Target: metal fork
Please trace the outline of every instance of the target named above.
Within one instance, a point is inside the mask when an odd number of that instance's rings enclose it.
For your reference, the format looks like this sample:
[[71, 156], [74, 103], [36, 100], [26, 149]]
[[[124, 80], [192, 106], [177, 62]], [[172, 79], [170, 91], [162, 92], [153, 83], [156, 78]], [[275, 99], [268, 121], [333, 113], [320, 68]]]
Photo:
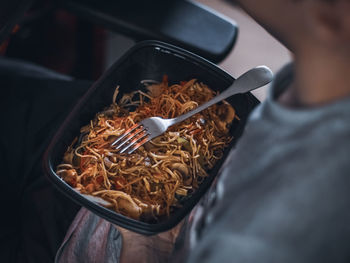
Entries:
[[116, 139], [111, 145], [116, 147], [120, 153], [128, 152], [130, 154], [147, 142], [163, 133], [171, 126], [176, 124], [209, 107], [233, 95], [244, 93], [254, 90], [271, 82], [273, 75], [270, 69], [265, 66], [259, 66], [248, 71], [236, 79], [230, 87], [209, 101], [186, 113], [175, 118], [169, 119], [164, 119], [160, 117], [152, 117], [145, 119], [129, 128], [126, 132]]

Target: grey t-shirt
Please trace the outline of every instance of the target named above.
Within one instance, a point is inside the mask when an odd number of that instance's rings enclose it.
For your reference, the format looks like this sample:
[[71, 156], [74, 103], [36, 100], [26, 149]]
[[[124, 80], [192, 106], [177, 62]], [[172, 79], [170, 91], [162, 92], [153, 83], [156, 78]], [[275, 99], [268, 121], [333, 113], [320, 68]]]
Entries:
[[224, 165], [219, 179], [212, 194], [204, 206], [200, 231], [192, 231], [187, 239], [197, 235], [197, 242], [192, 242], [188, 262], [195, 262], [279, 263], [326, 262], [350, 262], [350, 97], [321, 107], [302, 109], [288, 109], [277, 103], [275, 99], [291, 82], [293, 78], [292, 65], [288, 65], [278, 74], [267, 100], [252, 113], [242, 136], [236, 147], [229, 155]]

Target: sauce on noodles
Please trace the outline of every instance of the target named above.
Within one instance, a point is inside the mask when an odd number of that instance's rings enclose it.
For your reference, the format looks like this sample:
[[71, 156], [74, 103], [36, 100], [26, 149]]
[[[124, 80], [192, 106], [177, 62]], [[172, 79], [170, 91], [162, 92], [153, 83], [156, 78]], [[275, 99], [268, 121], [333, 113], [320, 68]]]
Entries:
[[152, 140], [131, 154], [120, 154], [109, 145], [128, 128], [146, 118], [154, 116], [159, 116], [165, 118], [172, 118], [182, 114], [213, 98], [217, 94], [206, 85], [194, 79], [169, 86], [166, 75], [162, 82], [144, 81], [147, 93], [140, 90], [124, 95], [117, 104], [118, 87], [113, 96], [113, 103], [82, 128], [80, 138], [76, 138], [72, 144], [65, 153], [62, 164], [58, 165], [56, 173], [71, 186], [82, 193], [102, 198], [109, 203], [108, 207], [117, 212], [132, 218], [150, 222], [156, 221], [163, 216], [167, 216], [198, 188], [210, 169], [214, 166], [217, 160], [222, 158], [224, 149], [232, 139], [229, 134], [230, 124], [236, 116], [233, 107], [226, 102], [215, 105], [170, 128], [162, 135]]

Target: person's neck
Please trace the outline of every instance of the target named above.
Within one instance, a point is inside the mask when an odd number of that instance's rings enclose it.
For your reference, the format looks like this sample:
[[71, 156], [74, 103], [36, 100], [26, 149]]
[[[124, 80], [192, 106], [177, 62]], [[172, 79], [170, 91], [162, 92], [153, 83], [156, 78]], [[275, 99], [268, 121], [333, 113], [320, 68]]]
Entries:
[[295, 76], [293, 84], [278, 99], [280, 103], [290, 107], [312, 107], [327, 104], [345, 97], [350, 96], [350, 60], [340, 56], [332, 56], [327, 54], [320, 56], [312, 56], [312, 54], [306, 54], [308, 55], [300, 56], [295, 58]]

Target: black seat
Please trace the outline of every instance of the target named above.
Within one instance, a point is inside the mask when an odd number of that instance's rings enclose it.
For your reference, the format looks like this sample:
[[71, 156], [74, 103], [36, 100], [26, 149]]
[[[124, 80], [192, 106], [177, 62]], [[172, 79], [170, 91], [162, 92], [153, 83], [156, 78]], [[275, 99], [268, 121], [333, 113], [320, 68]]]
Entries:
[[121, 1], [113, 0], [66, 0], [60, 2], [64, 7], [72, 12], [93, 22], [101, 25], [113, 31], [123, 34], [136, 40], [136, 41], [150, 39], [159, 40], [174, 44], [194, 52], [211, 61], [217, 63], [224, 59], [231, 50], [235, 42], [237, 36], [238, 30], [237, 26], [234, 22], [222, 17], [220, 14], [200, 4], [185, 0], [161, 1], [125, 0]]

